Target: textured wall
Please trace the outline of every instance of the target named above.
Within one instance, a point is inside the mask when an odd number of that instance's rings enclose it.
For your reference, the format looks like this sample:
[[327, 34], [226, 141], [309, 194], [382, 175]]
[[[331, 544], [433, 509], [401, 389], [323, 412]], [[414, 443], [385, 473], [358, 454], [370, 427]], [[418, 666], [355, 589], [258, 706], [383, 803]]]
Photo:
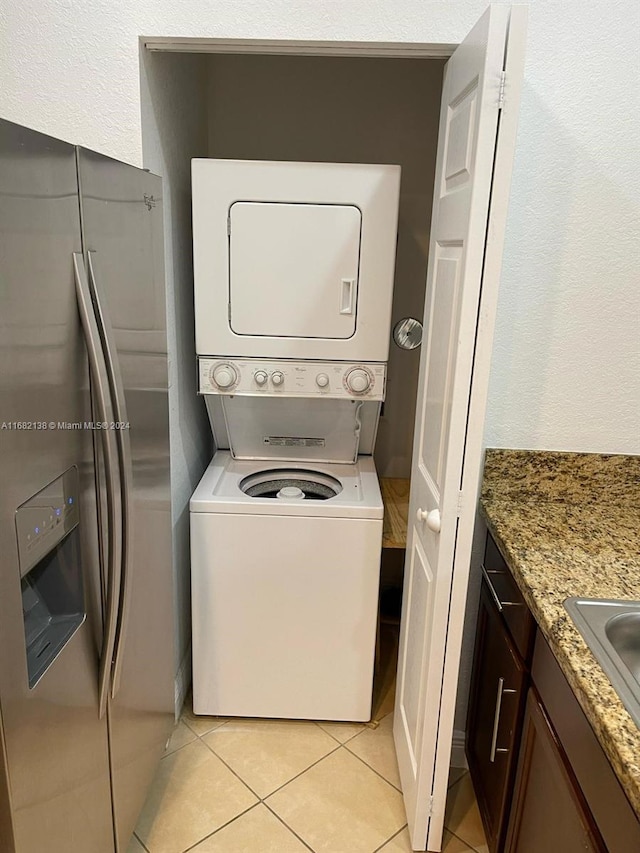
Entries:
[[[498, 317], [487, 430], [491, 445], [595, 451], [638, 451], [638, 439], [638, 312], [634, 310], [637, 249], [629, 235], [632, 222], [638, 227], [638, 183], [640, 164], [632, 119], [640, 88], [631, 79], [640, 11], [636, 0], [614, 0], [606, 5], [578, 0], [532, 0], [526, 76]], [[138, 37], [143, 35], [455, 42], [465, 34], [486, 5], [485, 0], [428, 3], [421, 0], [218, 0], [92, 1], [33, 0], [3, 6], [0, 42], [0, 115], [140, 165], [142, 156]]]

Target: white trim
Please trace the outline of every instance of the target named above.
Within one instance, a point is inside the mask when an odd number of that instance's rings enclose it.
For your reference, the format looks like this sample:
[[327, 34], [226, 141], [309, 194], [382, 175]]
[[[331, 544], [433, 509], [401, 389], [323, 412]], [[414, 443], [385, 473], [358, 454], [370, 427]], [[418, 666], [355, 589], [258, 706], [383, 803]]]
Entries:
[[228, 54], [253, 54], [327, 56], [347, 56], [430, 59], [435, 58], [449, 58], [458, 45], [446, 43], [369, 42], [251, 39], [234, 39], [179, 37], [141, 37], [140, 42], [148, 51]]
[[175, 716], [176, 722], [180, 717], [182, 710], [191, 681], [192, 665], [192, 653], [190, 645], [183, 657], [175, 677], [174, 684], [175, 691], [174, 695], [175, 701]]
[[451, 767], [468, 769], [468, 765], [466, 756], [465, 747], [466, 735], [465, 731], [455, 729], [453, 733], [451, 755], [449, 763]]

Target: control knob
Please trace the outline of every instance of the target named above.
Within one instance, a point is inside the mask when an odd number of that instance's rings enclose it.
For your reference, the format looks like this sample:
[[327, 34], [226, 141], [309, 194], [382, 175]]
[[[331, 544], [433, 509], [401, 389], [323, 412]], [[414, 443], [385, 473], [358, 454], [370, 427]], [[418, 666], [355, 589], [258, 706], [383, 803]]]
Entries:
[[316, 384], [321, 388], [326, 388], [329, 383], [329, 376], [325, 373], [319, 373], [316, 377]]
[[268, 374], [263, 370], [257, 370], [254, 375], [255, 382], [260, 386], [264, 386], [268, 379]]
[[216, 386], [221, 389], [227, 389], [236, 383], [238, 377], [236, 371], [232, 365], [228, 364], [219, 364], [213, 369], [211, 377]]
[[358, 368], [350, 370], [345, 379], [348, 389], [354, 393], [359, 394], [365, 393], [371, 386], [371, 376], [366, 370]]
[[283, 373], [279, 371], [276, 371], [271, 374], [271, 379], [274, 386], [279, 386], [283, 384], [285, 378]]

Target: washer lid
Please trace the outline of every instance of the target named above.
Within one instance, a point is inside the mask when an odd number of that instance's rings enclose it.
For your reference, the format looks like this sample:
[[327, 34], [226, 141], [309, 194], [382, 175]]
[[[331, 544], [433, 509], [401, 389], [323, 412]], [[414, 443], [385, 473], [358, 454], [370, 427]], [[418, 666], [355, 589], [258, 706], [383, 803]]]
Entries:
[[230, 327], [236, 335], [287, 338], [349, 339], [355, 333], [356, 323], [362, 214], [355, 205], [254, 202], [237, 201], [230, 206], [228, 217], [229, 241], [229, 273]]

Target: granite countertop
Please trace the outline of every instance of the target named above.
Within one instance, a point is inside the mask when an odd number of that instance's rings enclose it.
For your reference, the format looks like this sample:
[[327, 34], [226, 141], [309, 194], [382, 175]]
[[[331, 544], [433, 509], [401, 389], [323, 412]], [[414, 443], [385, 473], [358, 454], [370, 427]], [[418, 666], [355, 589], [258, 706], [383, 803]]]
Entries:
[[510, 567], [520, 589], [599, 740], [638, 817], [640, 813], [640, 732], [562, 605], [569, 596], [640, 600], [640, 457], [535, 451], [487, 450], [480, 506], [489, 528]]

